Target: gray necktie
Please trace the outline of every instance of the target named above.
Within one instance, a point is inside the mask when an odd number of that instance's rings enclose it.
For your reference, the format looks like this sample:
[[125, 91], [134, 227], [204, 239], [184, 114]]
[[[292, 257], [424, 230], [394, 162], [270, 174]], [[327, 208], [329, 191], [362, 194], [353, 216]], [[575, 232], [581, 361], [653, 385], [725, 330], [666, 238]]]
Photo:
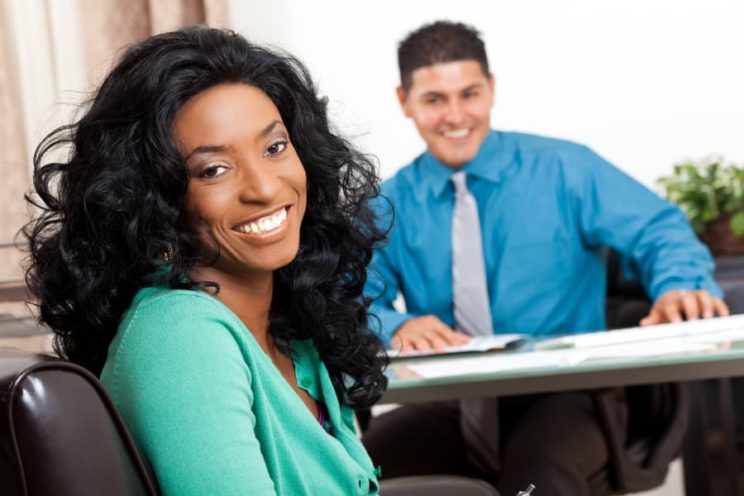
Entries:
[[[451, 179], [455, 187], [455, 201], [452, 228], [453, 272], [453, 300], [456, 329], [472, 336], [487, 336], [492, 334], [492, 324], [486, 280], [482, 240], [477, 205], [474, 198], [467, 188], [465, 171], [460, 171], [452, 174]], [[462, 433], [466, 442], [468, 459], [485, 473], [491, 473], [499, 468], [498, 398], [468, 398], [460, 400], [460, 417]]]
[[460, 171], [452, 174], [451, 179], [455, 187], [455, 200], [452, 225], [452, 240], [453, 262], [452, 268], [453, 282], [453, 301], [455, 322], [458, 330], [472, 336], [487, 336], [492, 334], [492, 323], [486, 279], [481, 232], [477, 206], [474, 198], [467, 188], [465, 171]]

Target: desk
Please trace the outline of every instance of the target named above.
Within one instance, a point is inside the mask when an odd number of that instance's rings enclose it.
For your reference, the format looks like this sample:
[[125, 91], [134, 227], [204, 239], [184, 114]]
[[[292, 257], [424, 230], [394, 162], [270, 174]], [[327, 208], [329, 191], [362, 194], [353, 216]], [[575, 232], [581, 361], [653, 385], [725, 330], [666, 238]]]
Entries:
[[[740, 335], [737, 339], [725, 338], [716, 343], [714, 349], [689, 353], [629, 358], [605, 358], [571, 365], [526, 367], [510, 370], [504, 370], [447, 377], [425, 378], [418, 376], [411, 368], [418, 364], [430, 364], [437, 360], [446, 360], [456, 366], [459, 362], [464, 367], [472, 366], [474, 360], [498, 360], [511, 354], [531, 353], [531, 351], [491, 353], [486, 358], [482, 354], [462, 356], [456, 358], [434, 357], [394, 360], [389, 369], [389, 386], [380, 403], [411, 403], [473, 397], [502, 396], [599, 388], [744, 376], [744, 327]], [[549, 353], [564, 353], [563, 349]]]
[[[469, 374], [427, 378], [418, 376], [414, 370], [417, 364], [430, 364], [445, 360], [454, 367], [470, 367], [479, 360], [483, 363], [516, 357], [533, 351], [528, 350], [509, 353], [492, 353], [488, 356], [469, 355], [456, 358], [436, 357], [394, 360], [388, 371], [390, 381], [388, 389], [381, 399], [381, 403], [411, 403], [474, 397], [503, 396], [673, 382], [683, 382], [744, 376], [744, 321], [740, 330], [710, 340], [712, 346], [705, 350], [644, 356], [631, 358], [606, 358], [552, 367], [538, 366]], [[705, 444], [706, 424], [700, 425], [700, 401], [693, 401], [690, 429], [684, 450], [686, 495], [693, 496], [708, 494], [739, 494], [737, 476], [739, 471], [735, 455], [736, 434], [733, 430], [734, 423], [731, 418], [724, 424], [729, 426], [723, 433], [722, 443], [726, 444], [725, 463], [718, 463], [726, 473], [720, 476]], [[698, 400], [704, 395], [701, 382], [693, 382], [691, 389]], [[564, 349], [550, 353], [565, 353]], [[711, 488], [722, 489], [711, 493]]]

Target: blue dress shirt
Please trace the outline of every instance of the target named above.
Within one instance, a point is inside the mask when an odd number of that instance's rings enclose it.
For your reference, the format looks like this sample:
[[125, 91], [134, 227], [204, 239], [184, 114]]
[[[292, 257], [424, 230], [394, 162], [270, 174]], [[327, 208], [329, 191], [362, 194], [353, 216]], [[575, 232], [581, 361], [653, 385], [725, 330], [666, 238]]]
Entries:
[[[463, 167], [468, 176], [468, 187], [478, 203], [493, 327], [496, 333], [518, 332], [538, 336], [600, 330], [605, 327], [604, 307], [606, 288], [605, 248], [610, 247], [622, 254], [653, 300], [674, 288], [704, 289], [720, 297], [721, 291], [712, 279], [713, 261], [707, 248], [697, 240], [683, 213], [586, 147], [570, 142], [525, 134], [491, 131], [474, 159]], [[455, 191], [449, 177], [455, 171], [425, 152], [382, 184], [383, 197], [375, 205], [385, 223], [395, 213], [388, 244], [374, 253], [364, 294], [373, 298], [371, 326], [389, 345], [391, 336], [405, 320], [430, 313], [453, 327], [451, 225]], [[399, 313], [392, 307], [399, 290], [404, 297], [407, 313]]]

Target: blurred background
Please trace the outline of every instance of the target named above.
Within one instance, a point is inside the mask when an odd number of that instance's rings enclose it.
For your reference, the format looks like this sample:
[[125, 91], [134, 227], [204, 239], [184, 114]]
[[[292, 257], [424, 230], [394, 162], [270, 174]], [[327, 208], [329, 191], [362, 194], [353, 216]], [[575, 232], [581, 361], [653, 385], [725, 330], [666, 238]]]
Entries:
[[398, 40], [423, 23], [439, 19], [459, 20], [473, 25], [482, 32], [497, 85], [492, 124], [501, 129], [526, 131], [579, 141], [590, 146], [645, 184], [652, 185], [657, 176], [668, 172], [675, 161], [718, 153], [740, 162], [744, 159], [744, 66], [741, 62], [744, 41], [741, 36], [744, 2], [731, 0], [689, 1], [658, 0], [654, 1], [527, 0], [519, 1], [408, 1], [346, 2], [339, 0], [254, 2], [231, 0], [231, 25], [255, 41], [279, 45], [304, 60], [319, 83], [321, 91], [329, 96], [337, 124], [380, 160], [382, 176], [388, 176], [423, 150], [423, 145], [414, 128], [400, 113], [394, 91], [398, 81], [396, 54]]
[[404, 1], [380, 0], [376, 2], [261, 0], [0, 0], [0, 112], [1, 169], [0, 194], [0, 281], [19, 278], [20, 255], [10, 246], [27, 213], [21, 195], [28, 189], [33, 148], [48, 130], [72, 120], [80, 102], [90, 95], [126, 45], [152, 34], [194, 23], [233, 28], [254, 41], [284, 48], [304, 61], [318, 83], [320, 92], [329, 97], [331, 115], [339, 130], [377, 158], [384, 178], [423, 151], [423, 144], [412, 125], [400, 113], [394, 91], [398, 81], [396, 54], [398, 40], [423, 23], [444, 18], [471, 23], [483, 32], [498, 88], [492, 121], [495, 127], [554, 136], [583, 142], [650, 187], [678, 161], [714, 156], [744, 163], [744, 66], [741, 62], [744, 41], [741, 36], [744, 2], [729, 0], [592, 1], [588, 0], [463, 1]]
[[[14, 317], [15, 327], [4, 334], [19, 337], [18, 316], [27, 315], [18, 233], [29, 213], [22, 196], [30, 189], [33, 149], [43, 136], [56, 127], [70, 122], [127, 45], [153, 34], [196, 23], [233, 28], [255, 42], [273, 45], [294, 54], [308, 66], [322, 94], [328, 96], [331, 115], [338, 130], [377, 158], [382, 177], [388, 177], [425, 148], [414, 127], [400, 113], [394, 91], [398, 81], [396, 54], [398, 41], [421, 24], [443, 18], [474, 24], [483, 34], [497, 85], [492, 124], [497, 128], [555, 136], [587, 144], [642, 183], [655, 188], [657, 178], [670, 173], [674, 163], [713, 157], [744, 164], [744, 40], [742, 33], [744, 2], [737, 0], [671, 0], [641, 1], [541, 0], [505, 1], [378, 0], [374, 2], [261, 0], [0, 0], [0, 172], [0, 338], [4, 331], [3, 313]], [[682, 494], [679, 485], [665, 488], [668, 495]], [[39, 349], [49, 346], [45, 336], [38, 339]]]

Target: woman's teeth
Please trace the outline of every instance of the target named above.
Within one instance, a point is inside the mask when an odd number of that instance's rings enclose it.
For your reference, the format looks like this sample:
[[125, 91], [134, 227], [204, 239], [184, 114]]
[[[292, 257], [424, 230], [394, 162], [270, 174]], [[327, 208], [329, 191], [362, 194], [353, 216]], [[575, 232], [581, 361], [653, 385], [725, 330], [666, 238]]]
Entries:
[[256, 234], [272, 231], [282, 225], [287, 220], [287, 209], [284, 208], [271, 215], [261, 218], [249, 223], [237, 227], [236, 230], [243, 233]]

